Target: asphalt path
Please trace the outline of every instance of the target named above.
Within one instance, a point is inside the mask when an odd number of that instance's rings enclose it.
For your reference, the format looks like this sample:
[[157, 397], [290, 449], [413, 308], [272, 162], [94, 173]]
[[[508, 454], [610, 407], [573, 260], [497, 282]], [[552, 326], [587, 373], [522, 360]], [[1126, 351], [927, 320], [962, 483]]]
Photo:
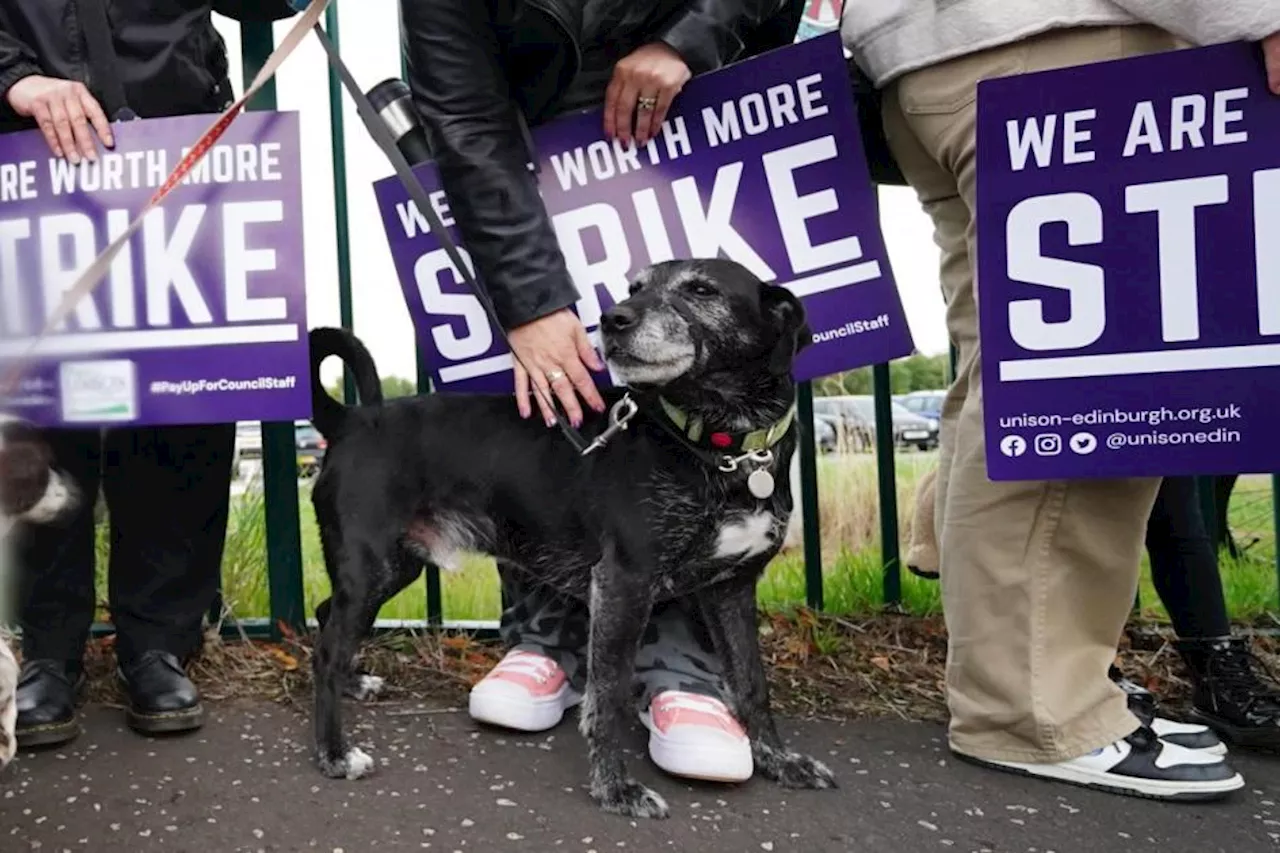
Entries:
[[143, 739], [126, 729], [119, 709], [87, 708], [81, 738], [56, 750], [22, 754], [0, 777], [0, 851], [91, 851], [97, 853], [164, 851], [320, 851], [425, 850], [461, 853], [512, 851], [751, 853], [974, 851], [1037, 853], [1139, 851], [1247, 853], [1280, 848], [1280, 759], [1232, 755], [1250, 784], [1225, 804], [1175, 805], [1139, 801], [996, 773], [957, 762], [948, 754], [938, 726], [885, 720], [850, 723], [784, 722], [784, 731], [796, 747], [827, 760], [842, 784], [838, 791], [789, 791], [758, 779], [741, 786], [690, 784], [664, 776], [645, 759], [643, 733], [638, 728], [630, 745], [633, 772], [667, 798], [673, 814], [665, 821], [635, 821], [601, 813], [583, 790], [586, 768], [584, 744], [570, 721], [548, 734], [525, 737], [479, 728], [459, 710], [392, 701], [352, 710], [355, 739], [377, 761], [377, 772], [356, 782], [324, 780], [312, 765], [307, 717], [276, 704], [244, 702], [212, 706], [204, 730], [173, 739]]

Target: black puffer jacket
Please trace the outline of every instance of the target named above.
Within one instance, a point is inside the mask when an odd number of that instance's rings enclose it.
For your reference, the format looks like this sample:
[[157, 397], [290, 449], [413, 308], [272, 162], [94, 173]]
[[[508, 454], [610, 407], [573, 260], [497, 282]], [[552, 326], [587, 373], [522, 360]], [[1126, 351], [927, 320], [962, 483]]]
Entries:
[[[271, 21], [295, 14], [283, 0], [99, 0], [104, 3], [119, 61], [118, 67], [129, 106], [141, 117], [159, 117], [221, 111], [232, 98], [225, 45], [212, 23], [211, 10], [244, 21]], [[15, 82], [33, 74], [80, 81], [100, 98], [90, 69], [75, 0], [0, 0], [0, 132], [29, 129], [35, 124], [16, 115], [4, 97]]]
[[504, 328], [511, 329], [573, 304], [578, 298], [527, 161], [520, 114], [533, 126], [567, 109], [601, 102], [614, 62], [644, 43], [661, 40], [679, 53], [695, 76], [749, 55], [792, 42], [805, 0], [428, 0], [401, 0], [409, 81], [455, 219], [480, 278], [491, 295]]

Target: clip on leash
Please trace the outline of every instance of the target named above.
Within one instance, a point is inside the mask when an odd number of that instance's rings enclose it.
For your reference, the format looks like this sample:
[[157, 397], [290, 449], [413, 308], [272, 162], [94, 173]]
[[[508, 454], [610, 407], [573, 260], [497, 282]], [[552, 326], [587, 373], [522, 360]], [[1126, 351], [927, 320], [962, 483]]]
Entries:
[[343, 85], [355, 103], [358, 114], [369, 133], [390, 161], [398, 177], [457, 271], [478, 299], [510, 350], [514, 361], [522, 366], [529, 374], [531, 387], [549, 404], [557, 425], [582, 457], [604, 446], [613, 435], [625, 428], [637, 409], [635, 403], [627, 395], [610, 410], [610, 426], [589, 444], [560, 412], [555, 399], [543, 391], [532, 379], [534, 373], [524, 364], [511, 346], [509, 338], [497, 315], [491, 299], [472, 274], [431, 204], [427, 193], [387, 127], [366, 95], [362, 92], [321, 25], [317, 22], [313, 29]]

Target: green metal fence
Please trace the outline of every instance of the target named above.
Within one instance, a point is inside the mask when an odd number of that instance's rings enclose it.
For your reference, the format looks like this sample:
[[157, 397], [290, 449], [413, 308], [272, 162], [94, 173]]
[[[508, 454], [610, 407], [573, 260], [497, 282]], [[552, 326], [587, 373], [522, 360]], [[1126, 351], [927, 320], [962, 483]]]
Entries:
[[[306, 623], [294, 430], [293, 423], [263, 423], [263, 477], [270, 603], [270, 619], [245, 620], [229, 629], [253, 636], [280, 636], [282, 630], [304, 630]], [[889, 364], [873, 367], [883, 600], [890, 608], [901, 603], [902, 583]], [[819, 611], [824, 608], [824, 580], [819, 520], [817, 454], [813, 428], [813, 386], [806, 382], [799, 387], [798, 410], [804, 428], [799, 451], [800, 501], [804, 524], [805, 599], [808, 606]], [[330, 70], [329, 107], [331, 116], [338, 277], [342, 326], [353, 328], [350, 251], [342, 89], [336, 75]], [[246, 24], [241, 27], [245, 79], [251, 79], [273, 49], [272, 27], [265, 24]], [[421, 626], [446, 626], [439, 573], [433, 566], [426, 574], [426, 614]], [[275, 84], [269, 82], [249, 105], [252, 110], [276, 108]], [[336, 5], [326, 11], [326, 29], [336, 46], [341, 41]], [[1273, 530], [1280, 526], [1280, 506], [1273, 500], [1280, 486], [1280, 477], [1271, 477]], [[418, 386], [421, 393], [430, 393], [429, 372], [418, 354]], [[355, 400], [355, 389], [350, 375], [344, 377], [344, 395], [349, 403]], [[1277, 574], [1280, 578], [1280, 549], [1277, 549]]]

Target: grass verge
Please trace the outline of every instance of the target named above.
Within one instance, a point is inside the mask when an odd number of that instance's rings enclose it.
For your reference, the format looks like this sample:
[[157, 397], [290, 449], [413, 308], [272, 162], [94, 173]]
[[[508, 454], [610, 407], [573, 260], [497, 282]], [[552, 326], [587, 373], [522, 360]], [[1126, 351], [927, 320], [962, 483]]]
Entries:
[[[824, 457], [819, 464], [820, 525], [823, 549], [824, 609], [836, 615], [863, 615], [880, 611], [885, 605], [879, 526], [879, 501], [874, 457], [864, 454], [843, 454]], [[1229, 611], [1236, 622], [1275, 624], [1278, 602], [1270, 478], [1253, 476], [1240, 478], [1231, 506], [1231, 526], [1245, 550], [1239, 560], [1223, 556], [1221, 571]], [[239, 617], [264, 616], [269, 610], [262, 493], [251, 486], [233, 502], [223, 562], [224, 599], [231, 612]], [[501, 599], [491, 559], [475, 557], [465, 560], [460, 570], [442, 576], [445, 618], [451, 620], [497, 619]], [[806, 601], [803, 551], [791, 546], [773, 562], [759, 588], [759, 602], [766, 611], [792, 611]], [[308, 488], [299, 495], [305, 591], [309, 610], [330, 592]], [[934, 454], [910, 452], [897, 455], [896, 466], [900, 538], [905, 544], [910, 532], [912, 499], [917, 479], [936, 462]], [[940, 586], [903, 571], [901, 612], [925, 617], [941, 613]], [[389, 619], [422, 619], [426, 613], [425, 582], [418, 581], [385, 605], [380, 616]], [[1157, 621], [1168, 620], [1150, 581], [1145, 561], [1139, 595], [1142, 617]], [[105, 526], [99, 530], [99, 589], [105, 598], [105, 571], [108, 542]]]

